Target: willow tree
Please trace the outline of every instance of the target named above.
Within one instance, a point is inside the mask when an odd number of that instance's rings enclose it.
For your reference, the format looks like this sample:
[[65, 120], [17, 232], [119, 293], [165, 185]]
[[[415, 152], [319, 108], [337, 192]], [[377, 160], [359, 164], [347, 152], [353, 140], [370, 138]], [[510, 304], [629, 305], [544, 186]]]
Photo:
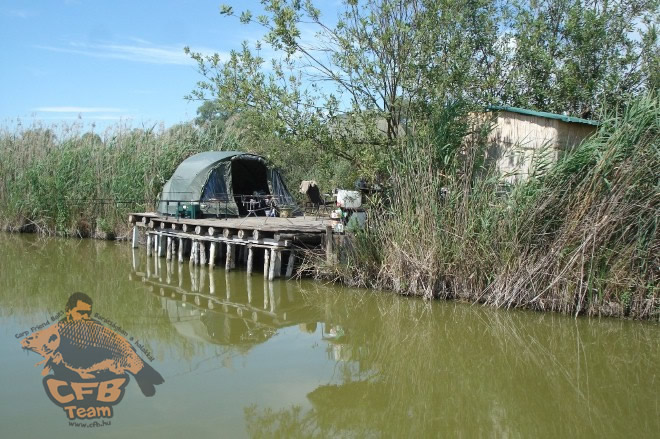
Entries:
[[657, 32], [659, 2], [655, 0], [514, 0], [512, 7], [512, 21], [508, 28], [512, 51], [509, 77], [502, 95], [503, 101], [519, 106], [579, 116], [597, 118], [609, 110], [623, 107], [627, 101], [647, 90], [653, 90], [659, 87], [657, 70], [660, 65]]
[[[401, 134], [409, 132], [427, 119], [434, 104], [461, 98], [476, 102], [486, 102], [496, 95], [499, 86], [497, 79], [503, 70], [496, 19], [501, 14], [493, 0], [474, 0], [463, 2], [420, 0], [346, 0], [336, 22], [326, 22], [311, 1], [285, 0], [263, 0], [263, 14], [255, 16], [249, 11], [235, 12], [230, 6], [221, 6], [221, 13], [247, 24], [257, 23], [265, 29], [265, 38], [252, 47], [245, 43], [240, 51], [233, 51], [224, 63], [219, 55], [206, 56], [188, 49], [204, 78], [188, 98], [201, 100], [214, 99], [225, 112], [240, 113], [262, 128], [256, 132], [274, 134], [296, 145], [350, 161], [364, 174], [375, 176], [384, 170], [389, 160], [388, 152], [395, 149]], [[280, 56], [268, 63], [259, 54], [265, 44]]]

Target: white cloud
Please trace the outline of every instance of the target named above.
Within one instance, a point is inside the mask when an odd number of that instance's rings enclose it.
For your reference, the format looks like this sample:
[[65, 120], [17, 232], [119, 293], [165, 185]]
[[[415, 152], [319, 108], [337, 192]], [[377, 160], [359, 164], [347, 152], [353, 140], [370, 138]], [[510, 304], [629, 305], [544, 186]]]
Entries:
[[[117, 59], [138, 62], [157, 64], [190, 65], [196, 64], [189, 56], [184, 53], [184, 44], [174, 45], [157, 45], [141, 39], [135, 38], [130, 38], [131, 44], [105, 43], [93, 43], [71, 42], [64, 46], [35, 46], [41, 49], [55, 52], [68, 53], [100, 58]], [[195, 48], [195, 52], [200, 52], [204, 54], [212, 54], [216, 52], [212, 49], [206, 48]], [[229, 55], [225, 52], [218, 52], [222, 60], [228, 59]]]
[[120, 113], [126, 111], [118, 108], [104, 107], [91, 107], [69, 106], [53, 106], [51, 107], [38, 107], [31, 110], [36, 112], [59, 113]]
[[3, 12], [3, 14], [10, 17], [17, 18], [25, 19], [35, 15], [33, 11], [22, 9], [16, 9], [12, 10], [8, 10]]

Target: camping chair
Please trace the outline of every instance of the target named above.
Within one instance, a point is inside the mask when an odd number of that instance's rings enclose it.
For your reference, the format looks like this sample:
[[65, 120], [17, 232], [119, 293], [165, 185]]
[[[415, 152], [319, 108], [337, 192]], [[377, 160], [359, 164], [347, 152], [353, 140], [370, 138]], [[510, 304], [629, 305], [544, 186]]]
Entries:
[[321, 209], [322, 209], [327, 213], [329, 213], [328, 206], [335, 204], [331, 201], [326, 201], [325, 197], [321, 196], [319, 188], [315, 181], [302, 181], [299, 191], [307, 196], [307, 200], [304, 205], [304, 213], [312, 212], [316, 215], [317, 219], [319, 218]]

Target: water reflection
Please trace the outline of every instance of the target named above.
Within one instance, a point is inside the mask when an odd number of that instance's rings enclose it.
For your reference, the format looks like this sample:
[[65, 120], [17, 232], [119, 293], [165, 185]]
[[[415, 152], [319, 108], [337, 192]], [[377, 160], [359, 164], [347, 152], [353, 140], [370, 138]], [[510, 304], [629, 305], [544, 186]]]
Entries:
[[[188, 265], [146, 256], [143, 248], [132, 252], [127, 246], [93, 241], [51, 240], [0, 236], [0, 315], [8, 337], [59, 310], [72, 291], [82, 290], [95, 299], [94, 307], [148, 345], [167, 381], [154, 408], [153, 435], [183, 434], [266, 437], [435, 437], [439, 436], [492, 437], [653, 437], [660, 429], [660, 382], [655, 371], [660, 363], [660, 329], [657, 324], [612, 320], [578, 319], [550, 314], [500, 311], [457, 303], [428, 303], [388, 295], [346, 290], [311, 282], [265, 281], [259, 270], [250, 278], [243, 272]], [[26, 360], [20, 353], [4, 356], [5, 370], [15, 376], [24, 371]], [[131, 408], [140, 414], [148, 408], [141, 399], [133, 407], [129, 396], [121, 420], [129, 423]], [[124, 433], [128, 438], [144, 426], [144, 418], [135, 414], [135, 429]], [[34, 384], [31, 378], [17, 382], [15, 395]], [[33, 430], [15, 437], [40, 437], [46, 432]], [[18, 409], [4, 413], [3, 422], [21, 414]], [[29, 406], [33, 401], [20, 401], [4, 407]]]
[[[144, 272], [134, 269], [133, 276], [152, 288], [147, 289], [159, 297], [161, 306], [172, 325], [181, 336], [194, 341], [229, 346], [239, 347], [244, 352], [254, 345], [263, 343], [273, 336], [278, 329], [300, 325], [304, 328], [315, 328], [320, 316], [315, 307], [309, 306], [303, 297], [301, 291], [284, 282], [257, 282], [242, 273], [227, 273], [217, 277], [222, 280], [222, 286], [217, 286], [215, 270], [202, 266], [190, 266], [185, 277], [185, 270], [174, 271], [169, 260], [165, 284], [157, 273]], [[328, 337], [332, 339], [332, 334], [328, 332]], [[172, 276], [178, 277], [174, 282]], [[225, 293], [215, 294], [221, 291]]]

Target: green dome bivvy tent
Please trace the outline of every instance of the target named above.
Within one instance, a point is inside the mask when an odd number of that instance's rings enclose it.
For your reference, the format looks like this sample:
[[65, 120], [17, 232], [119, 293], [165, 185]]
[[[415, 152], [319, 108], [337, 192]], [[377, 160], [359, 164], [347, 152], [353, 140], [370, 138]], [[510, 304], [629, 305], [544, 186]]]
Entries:
[[[258, 195], [263, 196], [272, 195], [279, 205], [285, 205], [299, 211], [295, 202], [277, 170], [269, 166], [265, 159], [257, 155], [234, 151], [211, 151], [193, 155], [182, 162], [164, 186], [160, 196], [158, 212], [165, 215], [177, 215], [182, 205], [198, 204], [202, 216], [245, 216], [248, 212], [242, 201], [250, 196]], [[265, 215], [265, 210], [257, 214]]]

